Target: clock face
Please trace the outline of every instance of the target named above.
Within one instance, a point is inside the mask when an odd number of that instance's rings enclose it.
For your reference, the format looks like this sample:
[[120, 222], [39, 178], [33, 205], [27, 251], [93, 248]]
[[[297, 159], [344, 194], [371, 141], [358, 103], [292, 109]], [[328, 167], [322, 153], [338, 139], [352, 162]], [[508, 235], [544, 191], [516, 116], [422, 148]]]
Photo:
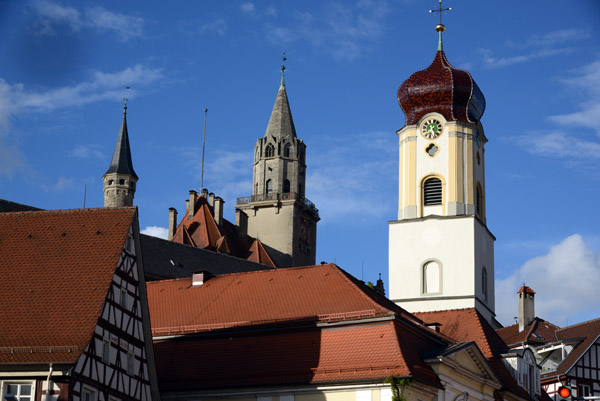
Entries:
[[442, 132], [442, 124], [439, 120], [431, 118], [427, 120], [422, 124], [421, 128], [421, 132], [424, 138], [429, 139], [434, 139], [440, 136]]

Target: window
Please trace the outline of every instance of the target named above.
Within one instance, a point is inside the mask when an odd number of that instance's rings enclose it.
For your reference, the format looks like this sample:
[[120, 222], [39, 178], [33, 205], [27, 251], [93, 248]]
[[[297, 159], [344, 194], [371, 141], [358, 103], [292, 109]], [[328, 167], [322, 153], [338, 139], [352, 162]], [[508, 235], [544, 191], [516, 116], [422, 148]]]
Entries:
[[114, 180], [109, 180], [109, 185], [113, 185], [114, 184]]
[[120, 290], [120, 294], [119, 305], [126, 308], [127, 306], [127, 290], [125, 286], [122, 286]]
[[129, 350], [127, 356], [127, 372], [129, 375], [133, 375], [134, 369], [134, 360], [135, 360], [133, 351]]
[[289, 193], [290, 191], [290, 181], [286, 179], [285, 179], [283, 183], [283, 193]]
[[587, 397], [591, 396], [590, 387], [589, 385], [584, 384], [581, 384], [577, 385], [577, 397]]
[[272, 193], [273, 189], [273, 187], [272, 180], [270, 179], [266, 181], [266, 193], [268, 194]]
[[423, 294], [440, 293], [440, 266], [438, 262], [434, 261], [429, 261], [424, 264], [423, 269]]
[[290, 157], [290, 150], [291, 146], [288, 142], [284, 147], [284, 157]]
[[273, 157], [274, 155], [274, 146], [272, 144], [268, 144], [266, 147], [265, 152], [265, 157]]
[[86, 387], [83, 388], [82, 401], [96, 401], [96, 393], [93, 389]]
[[483, 196], [481, 186], [478, 182], [477, 186], [476, 195], [476, 210], [477, 216], [482, 217], [483, 215]]
[[424, 198], [424, 206], [438, 205], [442, 205], [442, 184], [439, 178], [434, 177], [426, 180], [424, 184], [424, 190], [423, 188]]
[[120, 185], [124, 185], [125, 184], [125, 180], [124, 179], [120, 179], [119, 182]]
[[10, 383], [10, 382], [5, 385], [4, 398], [8, 401], [32, 401], [32, 383]]
[[482, 291], [484, 300], [487, 304], [488, 298], [488, 291], [487, 282], [488, 280], [487, 275], [487, 271], [485, 267], [482, 270]]
[[104, 338], [103, 343], [102, 357], [102, 361], [106, 363], [109, 363], [110, 349], [110, 342], [108, 338]]

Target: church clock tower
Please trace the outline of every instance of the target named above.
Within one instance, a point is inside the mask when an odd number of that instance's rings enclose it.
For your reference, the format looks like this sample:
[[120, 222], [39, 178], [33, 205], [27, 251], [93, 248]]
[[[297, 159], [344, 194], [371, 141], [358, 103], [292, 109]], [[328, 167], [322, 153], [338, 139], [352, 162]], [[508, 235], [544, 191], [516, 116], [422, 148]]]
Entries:
[[282, 65], [281, 83], [264, 137], [258, 139], [255, 145], [253, 171], [253, 187], [252, 196], [238, 199], [236, 206], [236, 225], [245, 233], [260, 240], [267, 249], [277, 267], [315, 265], [317, 224], [320, 218], [316, 206], [305, 197], [306, 146], [302, 140], [297, 137], [285, 87], [284, 74], [285, 67]]
[[411, 312], [421, 312], [475, 307], [488, 321], [493, 322], [495, 314], [494, 295], [494, 237], [486, 226], [485, 188], [485, 148], [487, 140], [480, 120], [485, 108], [484, 96], [469, 73], [454, 67], [448, 62], [442, 46], [442, 33], [445, 29], [441, 22], [436, 28], [439, 33], [439, 45], [433, 61], [429, 67], [410, 76], [398, 89], [398, 100], [406, 119], [404, 127], [397, 131], [399, 139], [399, 195], [398, 220], [389, 222], [389, 265], [390, 299]]

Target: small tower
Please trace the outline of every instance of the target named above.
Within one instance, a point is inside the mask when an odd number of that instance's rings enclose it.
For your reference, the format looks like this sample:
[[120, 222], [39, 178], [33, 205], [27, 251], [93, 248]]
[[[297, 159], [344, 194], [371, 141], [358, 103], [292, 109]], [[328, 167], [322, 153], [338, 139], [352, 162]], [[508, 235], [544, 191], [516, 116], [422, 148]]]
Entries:
[[534, 301], [535, 291], [529, 287], [524, 284], [517, 292], [518, 296], [518, 301], [519, 315], [518, 319], [519, 327], [519, 331], [523, 331], [525, 327], [535, 319], [535, 314]]
[[389, 223], [389, 263], [390, 299], [410, 312], [420, 312], [466, 308], [475, 308], [494, 325], [495, 308], [494, 289], [494, 237], [486, 226], [486, 211], [485, 150], [487, 139], [480, 121], [485, 109], [484, 96], [469, 72], [453, 67], [446, 57], [442, 44], [442, 33], [445, 28], [441, 23], [436, 26], [439, 35], [438, 48], [431, 65], [426, 69], [414, 73], [398, 88], [397, 97], [406, 119], [404, 127], [397, 131], [399, 139], [399, 170], [398, 219]]
[[306, 145], [297, 137], [287, 96], [284, 79], [285, 66], [282, 65], [281, 83], [264, 137], [258, 139], [255, 146], [253, 170], [253, 189], [251, 197], [239, 198], [236, 207], [236, 223], [240, 229], [249, 235], [258, 238], [268, 249], [278, 267], [310, 265], [315, 264], [316, 252], [316, 224], [319, 219], [318, 211], [313, 203], [305, 198], [305, 173], [306, 169], [305, 158]]
[[133, 168], [129, 142], [126, 118], [127, 106], [127, 99], [125, 99], [123, 118], [122, 123], [115, 148], [111, 163], [103, 177], [104, 207], [113, 207], [132, 206], [138, 178]]

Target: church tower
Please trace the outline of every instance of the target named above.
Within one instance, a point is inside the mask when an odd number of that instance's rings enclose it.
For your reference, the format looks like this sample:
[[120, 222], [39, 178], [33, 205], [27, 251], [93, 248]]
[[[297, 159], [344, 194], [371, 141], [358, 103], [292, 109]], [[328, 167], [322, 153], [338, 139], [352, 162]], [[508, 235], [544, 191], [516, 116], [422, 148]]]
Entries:
[[487, 140], [480, 120], [485, 108], [484, 96], [469, 73], [453, 67], [448, 61], [442, 47], [442, 33], [445, 28], [440, 22], [436, 29], [439, 33], [438, 49], [430, 66], [411, 75], [398, 89], [398, 101], [406, 117], [405, 126], [397, 131], [399, 139], [399, 173], [398, 220], [389, 222], [389, 265], [390, 299], [411, 312], [421, 312], [462, 308], [476, 308], [488, 321], [493, 322], [495, 314], [494, 295], [494, 237], [486, 226], [485, 148]]
[[236, 224], [245, 233], [260, 240], [267, 249], [278, 267], [298, 266], [315, 264], [316, 252], [316, 225], [320, 218], [316, 206], [305, 197], [306, 166], [305, 162], [306, 146], [297, 136], [288, 100], [284, 79], [285, 66], [282, 65], [281, 82], [265, 135], [257, 140], [254, 152], [253, 177], [253, 187], [252, 196], [238, 199], [236, 206]]
[[129, 142], [126, 118], [127, 106], [125, 101], [122, 123], [113, 155], [110, 165], [103, 177], [104, 207], [113, 207], [132, 206], [138, 178], [133, 168]]

